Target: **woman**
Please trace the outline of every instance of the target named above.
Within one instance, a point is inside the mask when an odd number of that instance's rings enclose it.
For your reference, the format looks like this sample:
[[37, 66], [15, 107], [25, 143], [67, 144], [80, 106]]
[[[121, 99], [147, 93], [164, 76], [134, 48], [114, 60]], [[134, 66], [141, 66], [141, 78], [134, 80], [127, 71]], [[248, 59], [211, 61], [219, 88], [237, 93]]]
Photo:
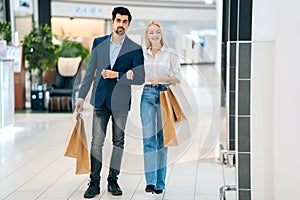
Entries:
[[161, 112], [160, 107], [160, 92], [166, 90], [169, 84], [179, 83], [180, 79], [180, 63], [179, 58], [174, 49], [167, 47], [167, 46], [164, 40], [160, 24], [155, 21], [151, 21], [147, 26], [145, 32], [145, 40], [146, 46], [144, 49], [145, 83], [141, 99], [140, 110], [141, 119], [143, 130], [144, 169], [145, 168], [146, 187], [144, 191], [158, 194], [162, 193], [165, 188], [166, 169], [167, 161], [167, 148], [164, 146], [162, 128]]

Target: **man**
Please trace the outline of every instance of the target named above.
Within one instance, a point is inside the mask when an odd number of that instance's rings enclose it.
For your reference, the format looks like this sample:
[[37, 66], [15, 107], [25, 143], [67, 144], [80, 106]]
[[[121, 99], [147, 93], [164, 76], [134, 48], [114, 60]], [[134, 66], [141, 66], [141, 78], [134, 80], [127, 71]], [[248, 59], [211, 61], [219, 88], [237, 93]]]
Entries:
[[131, 84], [139, 85], [144, 83], [144, 60], [141, 46], [135, 43], [126, 36], [126, 32], [130, 24], [132, 18], [128, 9], [123, 7], [115, 7], [112, 13], [112, 20], [113, 32], [109, 35], [97, 38], [93, 42], [91, 57], [81, 86], [78, 94], [78, 98], [75, 104], [77, 110], [81, 110], [83, 106], [83, 101], [87, 94], [92, 83], [94, 81], [90, 103], [94, 106], [93, 114], [92, 139], [90, 155], [91, 163], [91, 170], [89, 186], [84, 194], [84, 198], [91, 198], [100, 193], [100, 174], [102, 166], [102, 148], [105, 140], [107, 124], [111, 116], [112, 124], [112, 136], [113, 148], [110, 163], [109, 175], [107, 179], [108, 183], [107, 189], [113, 195], [122, 195], [122, 191], [117, 182], [123, 154], [124, 144], [124, 133], [128, 112], [130, 110], [131, 96]]

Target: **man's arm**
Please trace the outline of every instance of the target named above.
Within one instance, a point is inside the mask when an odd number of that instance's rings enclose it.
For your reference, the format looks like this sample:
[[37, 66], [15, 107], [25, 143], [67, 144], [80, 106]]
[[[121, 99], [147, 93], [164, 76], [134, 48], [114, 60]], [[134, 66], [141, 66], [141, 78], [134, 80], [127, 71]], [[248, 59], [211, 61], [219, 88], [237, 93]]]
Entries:
[[141, 48], [134, 50], [134, 54], [132, 62], [132, 69], [124, 73], [125, 72], [119, 72], [119, 76], [120, 82], [119, 84], [130, 85], [140, 85], [144, 83], [145, 79], [144, 63], [144, 59], [143, 52]]
[[77, 99], [75, 103], [76, 108], [74, 108], [78, 111], [81, 111], [83, 107], [83, 102], [88, 93], [92, 83], [93, 82], [97, 66], [96, 65], [96, 54], [94, 48], [96, 45], [94, 39], [93, 46], [91, 56], [86, 70], [84, 78], [80, 87], [79, 90]]

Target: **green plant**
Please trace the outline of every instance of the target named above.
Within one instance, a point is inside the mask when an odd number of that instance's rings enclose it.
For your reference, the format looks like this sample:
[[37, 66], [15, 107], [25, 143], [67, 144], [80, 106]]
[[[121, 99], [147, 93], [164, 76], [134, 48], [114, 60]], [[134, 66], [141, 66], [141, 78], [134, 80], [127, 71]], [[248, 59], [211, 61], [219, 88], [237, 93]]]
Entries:
[[5, 22], [0, 22], [0, 39], [6, 40], [8, 44], [11, 44], [12, 37], [11, 30], [11, 23], [9, 22], [3, 21]]
[[74, 40], [70, 38], [66, 37], [56, 37], [60, 42], [60, 46], [59, 57], [76, 57], [81, 56], [83, 61], [82, 64], [82, 68], [86, 68], [86, 66], [88, 62], [90, 57], [90, 53], [88, 49], [84, 47], [83, 46], [81, 43]]
[[29, 64], [29, 69], [31, 73], [34, 69], [39, 71], [38, 75], [40, 79], [39, 78], [39, 83], [43, 83], [43, 70], [54, 70], [58, 58], [59, 46], [52, 43], [52, 36], [51, 27], [47, 24], [37, 27], [34, 23], [31, 32], [26, 35], [21, 42], [24, 48], [24, 52], [25, 60], [27, 60]]
[[71, 40], [67, 38], [65, 38], [64, 40], [63, 38], [61, 45], [60, 44], [60, 49], [59, 56], [62, 57], [74, 57], [81, 56], [83, 60], [89, 55], [89, 51], [88, 49], [83, 47], [82, 44], [76, 41]]

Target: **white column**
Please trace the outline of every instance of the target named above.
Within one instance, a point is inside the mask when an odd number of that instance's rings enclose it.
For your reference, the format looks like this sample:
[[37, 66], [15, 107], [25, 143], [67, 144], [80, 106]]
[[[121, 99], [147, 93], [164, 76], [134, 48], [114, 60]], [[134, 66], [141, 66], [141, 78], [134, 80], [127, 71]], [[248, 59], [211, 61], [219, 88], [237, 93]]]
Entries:
[[253, 115], [251, 128], [252, 170], [252, 175], [253, 199], [258, 200], [270, 199], [277, 200], [295, 200], [299, 199], [299, 186], [300, 168], [299, 151], [300, 131], [299, 127], [300, 101], [300, 86], [299, 81], [300, 69], [299, 65], [300, 29], [298, 25], [300, 21], [299, 9], [300, 5], [300, 1], [288, 0], [253, 0], [253, 44], [252, 67], [253, 82], [252, 87], [252, 111]]
[[274, 69], [275, 47], [274, 42], [252, 42], [252, 61], [251, 102], [251, 110], [252, 118], [250, 131], [251, 130], [251, 172], [252, 194], [252, 199], [257, 200], [261, 200], [274, 199], [274, 184], [273, 186], [274, 160], [273, 156], [274, 154], [274, 109]]
[[251, 173], [252, 199], [259, 200], [274, 199], [274, 134], [274, 98], [275, 48], [275, 21], [274, 17], [275, 13], [275, 0], [266, 0], [262, 1], [258, 0], [253, 0], [252, 33], [252, 64], [251, 68], [252, 72], [251, 97], [251, 112], [252, 116], [251, 127]]
[[216, 15], [216, 27], [217, 31], [216, 46], [216, 58], [215, 65], [219, 74], [221, 74], [221, 61], [222, 53], [221, 55], [222, 38], [222, 22], [223, 4], [223, 0], [219, 0], [215, 3], [217, 3], [216, 8], [217, 10]]
[[36, 24], [37, 26], [38, 24], [39, 19], [38, 4], [38, 0], [33, 0], [33, 17], [34, 21]]
[[300, 168], [299, 143], [300, 145], [300, 130], [299, 125], [300, 119], [299, 115], [300, 111], [299, 101], [300, 97], [300, 86], [299, 82], [300, 70], [299, 64], [300, 33], [300, 28], [298, 24], [300, 23], [300, 17], [299, 12], [300, 2], [292, 0], [276, 0], [276, 14], [275, 19], [276, 25], [275, 66], [274, 89], [275, 93], [274, 110], [274, 179], [275, 182], [274, 187], [274, 200], [285, 200], [283, 199], [295, 200], [300, 199], [299, 190]]

